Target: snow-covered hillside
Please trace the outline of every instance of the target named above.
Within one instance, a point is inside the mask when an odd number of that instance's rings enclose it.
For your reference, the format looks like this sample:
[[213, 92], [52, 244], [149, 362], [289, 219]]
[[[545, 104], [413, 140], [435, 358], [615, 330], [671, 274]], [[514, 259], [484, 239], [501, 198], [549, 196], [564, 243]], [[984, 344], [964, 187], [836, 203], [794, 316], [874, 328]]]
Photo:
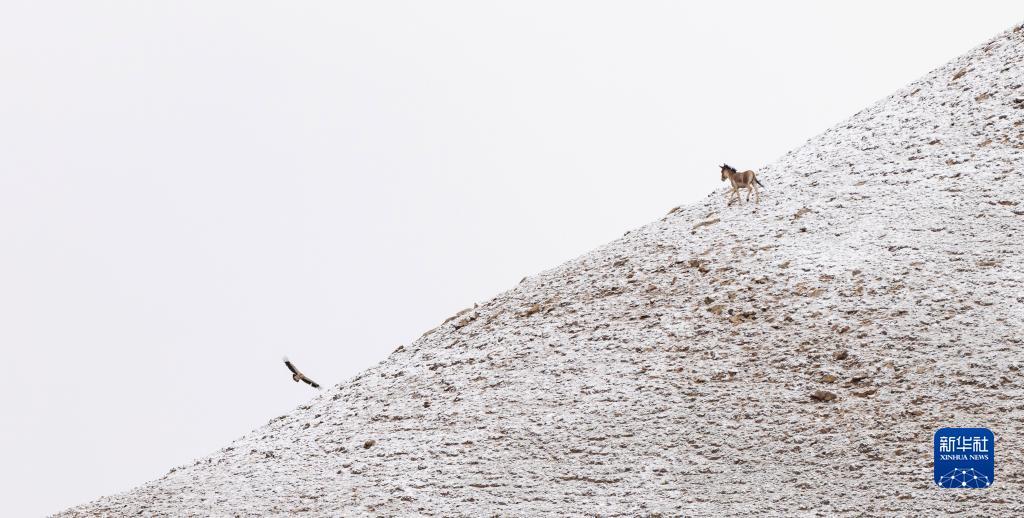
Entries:
[[[528, 278], [515, 288], [468, 310], [395, 351], [386, 361], [212, 454], [143, 486], [66, 511], [65, 516], [180, 515], [698, 515], [835, 514], [912, 515], [964, 512], [980, 515], [1024, 516], [1024, 379], [1024, 55], [1024, 27], [1013, 28], [758, 170], [765, 189], [761, 205], [724, 206], [724, 190], [550, 271]], [[941, 490], [932, 483], [932, 433], [943, 426], [991, 427], [997, 439], [995, 484], [987, 490]]]

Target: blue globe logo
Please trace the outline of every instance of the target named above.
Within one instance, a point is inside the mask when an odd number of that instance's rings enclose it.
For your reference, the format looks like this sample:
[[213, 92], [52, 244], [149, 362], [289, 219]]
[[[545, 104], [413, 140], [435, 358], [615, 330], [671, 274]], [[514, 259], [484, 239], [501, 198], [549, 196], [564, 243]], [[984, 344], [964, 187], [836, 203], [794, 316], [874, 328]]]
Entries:
[[988, 476], [972, 468], [966, 469], [955, 468], [951, 471], [941, 476], [937, 482], [940, 487], [947, 488], [987, 488], [991, 483]]

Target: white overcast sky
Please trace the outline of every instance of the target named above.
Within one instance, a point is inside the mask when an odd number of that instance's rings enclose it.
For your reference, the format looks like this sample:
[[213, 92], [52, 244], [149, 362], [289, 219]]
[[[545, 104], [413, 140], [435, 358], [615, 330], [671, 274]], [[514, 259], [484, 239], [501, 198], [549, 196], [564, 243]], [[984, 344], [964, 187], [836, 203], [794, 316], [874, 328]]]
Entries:
[[293, 383], [279, 358], [286, 354], [317, 381], [331, 385], [349, 378], [466, 306], [514, 286], [521, 277], [552, 267], [719, 188], [717, 163], [754, 169], [1024, 18], [1021, 2], [734, 2], [574, 1], [457, 2], [78, 1], [4, 1], [0, 7], [0, 339], [6, 367], [0, 381], [0, 485], [5, 515], [40, 515], [142, 483], [223, 445], [314, 396], [312, 389]]

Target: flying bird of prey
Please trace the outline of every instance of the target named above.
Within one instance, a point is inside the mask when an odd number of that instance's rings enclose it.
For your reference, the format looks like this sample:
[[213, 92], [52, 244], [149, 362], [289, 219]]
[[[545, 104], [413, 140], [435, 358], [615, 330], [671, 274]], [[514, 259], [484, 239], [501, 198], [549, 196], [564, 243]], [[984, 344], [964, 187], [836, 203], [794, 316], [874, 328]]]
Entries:
[[320, 389], [320, 385], [305, 375], [301, 372], [285, 357], [284, 362], [285, 364], [292, 373], [292, 379], [296, 382], [302, 381], [310, 385], [314, 388]]

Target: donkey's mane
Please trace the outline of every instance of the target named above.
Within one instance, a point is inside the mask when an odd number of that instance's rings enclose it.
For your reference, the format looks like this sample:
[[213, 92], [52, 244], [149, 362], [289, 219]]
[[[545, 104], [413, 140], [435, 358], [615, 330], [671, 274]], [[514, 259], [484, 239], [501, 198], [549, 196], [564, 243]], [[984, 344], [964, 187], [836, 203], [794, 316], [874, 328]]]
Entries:
[[725, 164], [722, 166], [726, 169], [731, 171], [732, 172], [737, 172], [737, 170], [733, 167], [727, 164]]

